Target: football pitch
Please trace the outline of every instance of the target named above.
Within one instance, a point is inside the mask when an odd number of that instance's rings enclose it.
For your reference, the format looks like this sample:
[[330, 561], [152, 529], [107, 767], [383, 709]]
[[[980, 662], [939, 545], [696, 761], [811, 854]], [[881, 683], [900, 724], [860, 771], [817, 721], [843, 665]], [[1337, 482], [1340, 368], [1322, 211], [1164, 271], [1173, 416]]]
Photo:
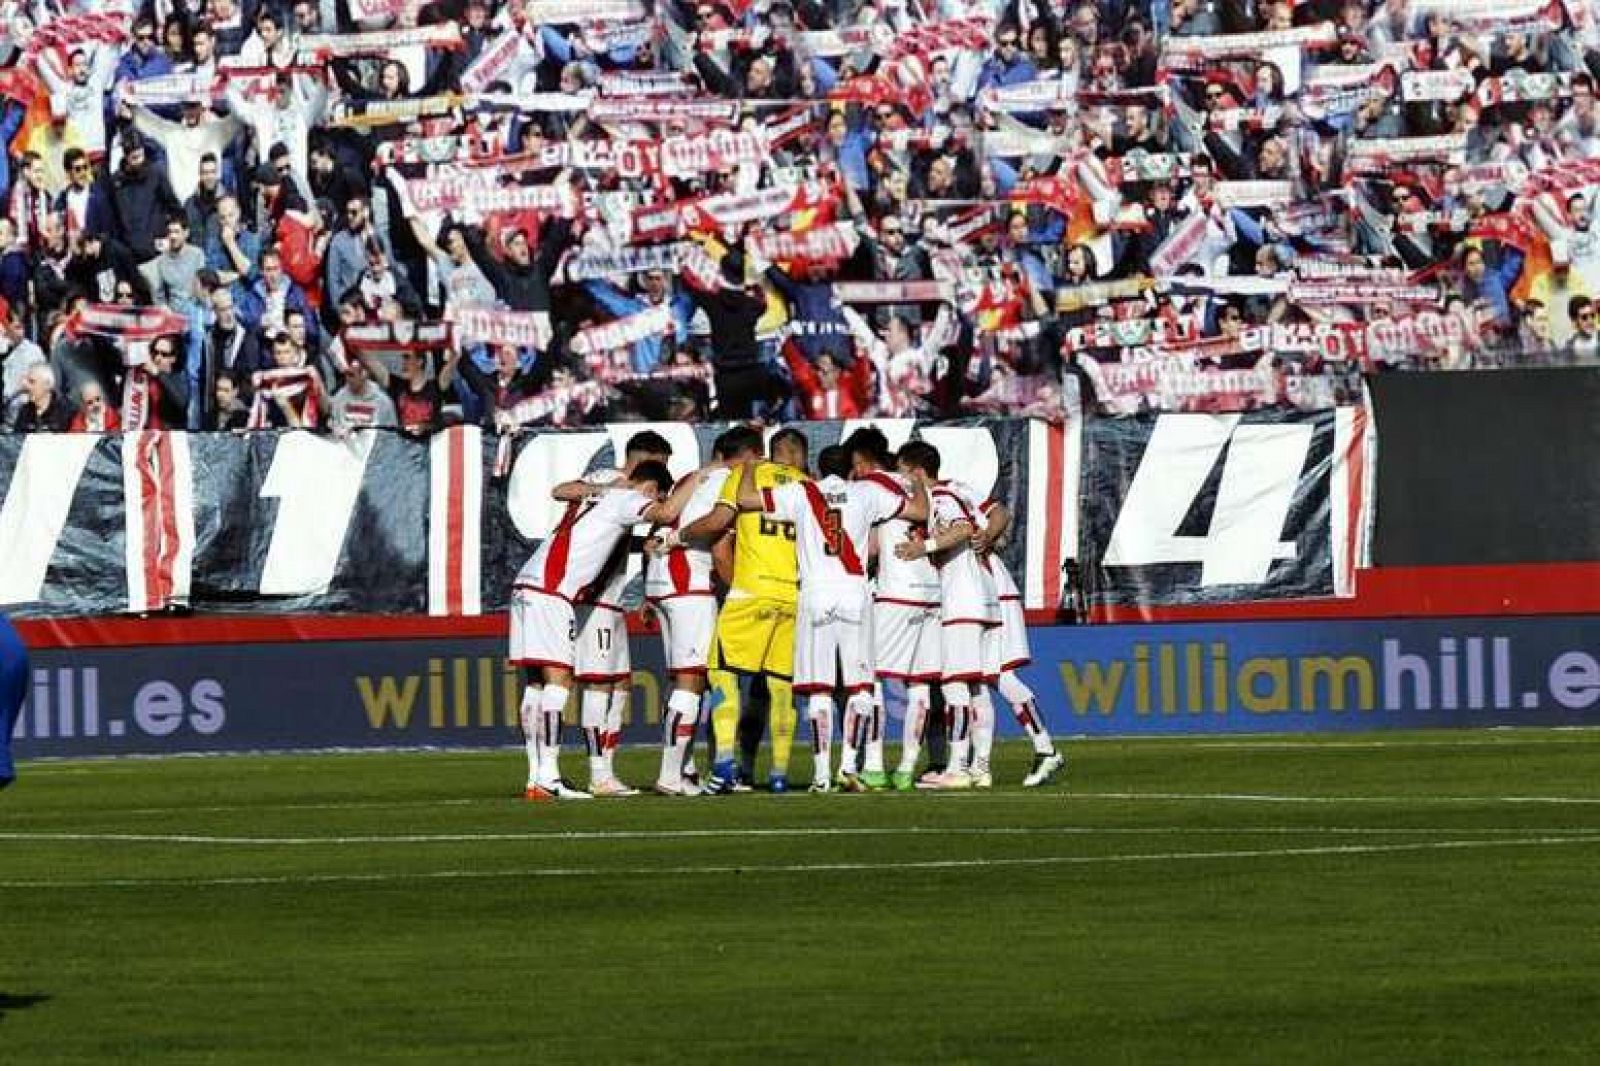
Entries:
[[[0, 800], [0, 1062], [740, 1061], [1593, 1062], [1600, 1058], [1600, 733], [1528, 730], [1289, 739], [1092, 741], [1073, 744], [1065, 786], [1024, 792], [1025, 747], [1004, 745], [993, 793], [632, 799], [564, 805], [523, 803], [521, 751], [31, 763]], [[654, 753], [624, 751], [623, 776], [648, 782]]]

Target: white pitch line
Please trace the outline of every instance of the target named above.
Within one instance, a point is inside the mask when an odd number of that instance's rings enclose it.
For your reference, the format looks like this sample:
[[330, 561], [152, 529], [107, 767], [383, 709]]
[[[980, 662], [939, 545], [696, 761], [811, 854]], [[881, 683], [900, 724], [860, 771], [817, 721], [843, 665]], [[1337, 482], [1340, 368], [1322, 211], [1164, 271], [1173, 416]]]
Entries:
[[[1052, 790], [1016, 792], [917, 792], [909, 795], [934, 798], [938, 802], [982, 803], [986, 801], [1013, 804], [1022, 802], [1065, 803], [1076, 801], [1157, 802], [1245, 802], [1269, 804], [1319, 804], [1456, 805], [1493, 804], [1600, 805], [1600, 796], [1355, 796], [1254, 793], [1078, 792]], [[444, 799], [274, 804], [270, 803], [126, 808], [97, 812], [51, 810], [22, 812], [20, 818], [89, 817], [98, 813], [137, 816], [250, 812], [256, 814], [295, 811], [340, 811], [424, 809], [441, 807], [502, 806], [521, 802], [518, 796], [490, 797], [453, 797]], [[749, 803], [749, 799], [719, 797], [691, 802]], [[877, 798], [888, 802], [908, 802], [908, 795], [887, 794]], [[806, 802], [810, 797], [791, 797], [779, 802]], [[851, 802], [853, 798], [827, 799], [826, 802]], [[859, 802], [873, 802], [871, 797], [862, 797]], [[654, 798], [646, 797], [644, 803], [654, 803]]]
[[1587, 805], [1600, 804], [1600, 796], [1577, 797], [1561, 796], [1409, 796], [1400, 795], [1380, 796], [1315, 796], [1263, 793], [1168, 793], [1146, 792], [1100, 792], [1096, 793], [1073, 793], [1074, 798], [1125, 801], [1203, 801], [1301, 804], [1337, 804], [1438, 805], [1482, 804], [1486, 803], [1515, 804]]
[[0, 842], [149, 844], [286, 847], [448, 843], [668, 841], [688, 839], [712, 839], [960, 836], [1031, 837], [1065, 836], [1238, 836], [1259, 835], [1294, 836], [1338, 835], [1355, 836], [1439, 836], [1467, 831], [1476, 834], [1519, 836], [1551, 832], [1600, 836], [1600, 828], [1469, 828], [1293, 826], [1221, 827], [1165, 826], [1062, 826], [936, 827], [910, 826], [906, 827], [800, 827], [504, 832], [319, 836], [233, 836], [198, 834], [152, 834], [109, 832], [0, 832]]
[[609, 868], [599, 867], [556, 867], [498, 870], [450, 870], [410, 872], [252, 876], [189, 879], [181, 878], [114, 878], [95, 880], [0, 880], [0, 889], [25, 890], [125, 887], [237, 887], [330, 884], [564, 878], [676, 876], [692, 877], [761, 874], [849, 873], [894, 870], [952, 870], [1015, 867], [1044, 867], [1388, 854], [1392, 853], [1600, 843], [1600, 836], [1556, 837], [1494, 840], [1455, 840], [1383, 845], [1345, 845], [1276, 849], [1120, 854], [1093, 856], [1052, 856], [876, 862]]

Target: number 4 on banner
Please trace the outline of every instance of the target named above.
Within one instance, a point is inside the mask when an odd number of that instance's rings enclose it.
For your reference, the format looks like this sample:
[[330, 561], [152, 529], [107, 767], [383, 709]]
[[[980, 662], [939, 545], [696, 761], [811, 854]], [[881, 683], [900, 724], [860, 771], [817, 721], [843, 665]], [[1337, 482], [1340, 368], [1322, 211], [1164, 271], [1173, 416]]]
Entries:
[[[1315, 433], [1310, 424], [1239, 424], [1240, 416], [1170, 415], [1158, 418], [1118, 516], [1103, 565], [1125, 567], [1179, 563], [1201, 563], [1200, 585], [1263, 584], [1274, 561], [1296, 557], [1296, 543], [1280, 540]], [[1227, 454], [1209, 527], [1203, 536], [1177, 533], [1225, 449]]]

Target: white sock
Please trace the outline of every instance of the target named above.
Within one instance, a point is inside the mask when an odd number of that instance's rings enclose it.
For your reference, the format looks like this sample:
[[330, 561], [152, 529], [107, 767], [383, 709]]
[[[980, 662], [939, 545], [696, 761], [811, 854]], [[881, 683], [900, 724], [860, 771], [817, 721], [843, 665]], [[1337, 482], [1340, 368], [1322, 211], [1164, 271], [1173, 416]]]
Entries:
[[873, 705], [871, 692], [856, 692], [848, 698], [845, 711], [846, 723], [845, 742], [847, 746], [843, 755], [841, 769], [853, 774], [858, 773], [860, 754], [866, 746], [872, 725]]
[[902, 749], [898, 771], [904, 773], [913, 772], [919, 759], [923, 733], [931, 703], [931, 687], [925, 683], [911, 683], [907, 689], [907, 706], [902, 733]]
[[685, 759], [698, 721], [701, 699], [699, 695], [685, 689], [674, 689], [668, 698], [667, 712], [663, 726], [663, 746], [658, 780], [662, 785], [675, 786], [682, 783]]
[[885, 709], [882, 697], [882, 689], [881, 684], [874, 688], [869, 716], [864, 757], [864, 770], [869, 773], [881, 773], [885, 770], [884, 739]]
[[538, 785], [540, 778], [540, 731], [539, 710], [541, 699], [541, 690], [539, 686], [528, 685], [524, 687], [519, 710], [519, 716], [524, 738], [525, 751], [528, 763], [528, 786]]
[[843, 715], [841, 738], [841, 751], [840, 772], [853, 775], [858, 772], [859, 756], [858, 736], [860, 728], [860, 715], [857, 702], [853, 696], [847, 699]]
[[1054, 744], [1039, 712], [1033, 691], [1017, 677], [1013, 670], [1001, 673], [998, 683], [1000, 694], [1008, 703], [1015, 718], [1027, 734], [1036, 754], [1049, 754], [1054, 751]]
[[969, 759], [971, 744], [971, 724], [972, 716], [969, 692], [965, 683], [952, 681], [943, 686], [946, 713], [949, 724], [949, 758], [946, 771], [953, 772], [966, 771]]
[[588, 688], [582, 692], [580, 704], [580, 720], [589, 762], [591, 784], [605, 779], [609, 776], [604, 754], [606, 721], [610, 699], [610, 691]]
[[538, 784], [545, 786], [555, 785], [560, 779], [559, 755], [560, 751], [561, 717], [570, 696], [568, 689], [555, 685], [545, 685], [540, 695], [538, 733]]
[[620, 739], [627, 708], [631, 695], [631, 688], [614, 689], [610, 695], [603, 736], [603, 755], [607, 776], [612, 778], [616, 776], [614, 763], [616, 751], [620, 745]]
[[975, 772], [987, 772], [990, 768], [990, 763], [996, 727], [995, 710], [987, 685], [980, 684], [972, 687], [972, 722], [973, 768]]
[[813, 782], [825, 784], [829, 781], [831, 763], [831, 746], [834, 711], [834, 705], [831, 695], [815, 694], [810, 697], [808, 705], [808, 716], [811, 722], [814, 759]]

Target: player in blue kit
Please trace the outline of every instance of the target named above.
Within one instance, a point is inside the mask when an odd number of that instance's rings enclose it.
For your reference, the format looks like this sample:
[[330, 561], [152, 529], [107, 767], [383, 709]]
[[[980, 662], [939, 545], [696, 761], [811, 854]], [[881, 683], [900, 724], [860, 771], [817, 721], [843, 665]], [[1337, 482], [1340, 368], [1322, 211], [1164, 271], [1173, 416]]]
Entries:
[[0, 614], [0, 788], [4, 788], [15, 778], [15, 772], [10, 753], [10, 739], [22, 704], [26, 695], [29, 672], [26, 649], [17, 633], [4, 616]]

